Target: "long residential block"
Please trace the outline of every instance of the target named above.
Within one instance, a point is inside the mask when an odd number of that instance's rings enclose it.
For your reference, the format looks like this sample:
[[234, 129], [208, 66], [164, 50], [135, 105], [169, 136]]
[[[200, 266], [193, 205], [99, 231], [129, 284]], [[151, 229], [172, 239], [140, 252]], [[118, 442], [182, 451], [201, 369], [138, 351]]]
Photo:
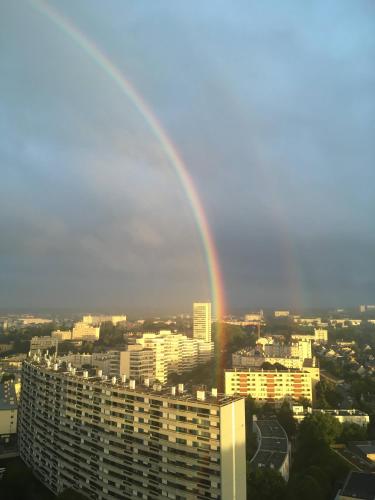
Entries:
[[100, 371], [78, 370], [67, 364], [34, 357], [23, 362], [19, 428], [19, 442], [20, 456], [47, 487], [57, 494], [71, 487], [89, 498], [101, 500], [140, 498], [154, 500], [166, 497], [177, 500], [214, 499], [246, 500], [245, 422], [244, 401], [242, 397], [218, 395], [214, 389], [209, 393], [200, 390], [193, 395], [186, 392], [183, 386], [165, 388], [159, 384], [152, 386], [137, 386], [133, 380], [103, 377]]

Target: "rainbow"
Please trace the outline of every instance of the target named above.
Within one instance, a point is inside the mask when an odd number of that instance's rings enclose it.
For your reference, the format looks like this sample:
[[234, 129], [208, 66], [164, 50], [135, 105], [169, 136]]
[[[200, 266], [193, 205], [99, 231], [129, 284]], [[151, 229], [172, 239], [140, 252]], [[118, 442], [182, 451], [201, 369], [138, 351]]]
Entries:
[[[218, 320], [224, 317], [225, 305], [224, 290], [219, 261], [214, 241], [203, 206], [198, 194], [192, 178], [181, 156], [172, 141], [167, 134], [160, 122], [142, 96], [103, 51], [89, 38], [84, 34], [66, 17], [53, 7], [43, 0], [28, 0], [34, 9], [47, 18], [78, 45], [96, 64], [132, 103], [148, 125], [153, 134], [161, 146], [174, 169], [191, 205], [196, 225], [201, 238], [207, 264], [214, 312]], [[219, 344], [222, 349], [225, 340], [219, 330]]]

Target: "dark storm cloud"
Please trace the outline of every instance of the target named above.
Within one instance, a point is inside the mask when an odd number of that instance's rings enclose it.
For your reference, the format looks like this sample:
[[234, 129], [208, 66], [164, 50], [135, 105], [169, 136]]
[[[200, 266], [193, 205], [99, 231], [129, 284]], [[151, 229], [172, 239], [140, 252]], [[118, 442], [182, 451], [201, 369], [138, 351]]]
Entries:
[[[375, 53], [374, 6], [372, 2], [260, 2], [120, 2], [66, 1], [54, 3], [106, 52], [146, 98], [180, 150], [199, 191], [217, 242], [230, 305], [237, 306], [331, 305], [371, 301], [375, 291], [375, 268], [372, 264], [375, 239], [372, 229], [375, 204], [372, 193], [374, 180]], [[207, 269], [189, 203], [164, 153], [135, 108], [71, 39], [27, 3], [3, 2], [0, 7], [0, 176], [0, 299], [4, 307], [26, 306], [131, 307], [136, 306], [189, 309], [191, 300], [208, 295]]]

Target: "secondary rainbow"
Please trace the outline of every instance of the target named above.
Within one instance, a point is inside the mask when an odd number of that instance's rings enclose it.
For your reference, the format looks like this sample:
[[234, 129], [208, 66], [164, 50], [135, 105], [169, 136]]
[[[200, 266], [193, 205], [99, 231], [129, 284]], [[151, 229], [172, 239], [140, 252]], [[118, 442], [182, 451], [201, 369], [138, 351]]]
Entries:
[[[40, 13], [50, 20], [79, 46], [106, 74], [121, 90], [132, 103], [145, 120], [162, 147], [166, 155], [170, 161], [185, 191], [193, 212], [196, 225], [201, 237], [209, 274], [213, 306], [218, 319], [223, 317], [225, 308], [224, 291], [218, 257], [213, 237], [210, 230], [206, 215], [193, 181], [183, 160], [158, 119], [140, 94], [118, 68], [98, 46], [77, 28], [69, 19], [43, 0], [29, 0], [30, 4]], [[225, 340], [219, 331], [219, 339], [222, 346]]]

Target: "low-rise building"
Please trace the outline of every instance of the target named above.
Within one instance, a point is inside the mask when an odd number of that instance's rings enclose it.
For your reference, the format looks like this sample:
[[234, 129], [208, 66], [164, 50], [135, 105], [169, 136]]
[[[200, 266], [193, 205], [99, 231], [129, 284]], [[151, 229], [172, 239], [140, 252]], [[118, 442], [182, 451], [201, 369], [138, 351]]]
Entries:
[[39, 325], [52, 323], [52, 319], [43, 318], [37, 317], [24, 317], [20, 318], [20, 320], [23, 326], [26, 326]]
[[276, 419], [258, 419], [254, 416], [253, 428], [257, 435], [258, 443], [258, 448], [254, 456], [250, 461], [250, 466], [253, 471], [259, 468], [270, 468], [279, 472], [286, 482], [289, 480], [291, 448], [285, 431]]
[[293, 320], [297, 323], [302, 325], [309, 326], [316, 326], [321, 324], [322, 322], [322, 318], [320, 317], [306, 317], [294, 316]]
[[290, 313], [288, 310], [275, 310], [274, 313], [274, 317], [277, 318], [285, 318], [289, 317]]
[[370, 420], [369, 415], [359, 410], [355, 409], [313, 409], [310, 407], [304, 409], [304, 407], [300, 405], [294, 405], [292, 408], [294, 418], [300, 423], [308, 414], [315, 413], [323, 413], [331, 415], [337, 419], [340, 423], [345, 424], [354, 424], [365, 427], [369, 424]]
[[263, 321], [264, 318], [263, 311], [258, 311], [260, 312], [253, 312], [245, 314], [244, 318], [245, 322], [259, 322]]
[[338, 327], [357, 326], [361, 325], [362, 321], [362, 319], [350, 318], [331, 318], [329, 322], [331, 326]]
[[99, 326], [103, 323], [106, 322], [110, 322], [115, 326], [120, 323], [123, 323], [127, 321], [127, 316], [125, 315], [90, 315], [92, 314], [83, 316], [82, 322], [88, 325], [95, 326]]

